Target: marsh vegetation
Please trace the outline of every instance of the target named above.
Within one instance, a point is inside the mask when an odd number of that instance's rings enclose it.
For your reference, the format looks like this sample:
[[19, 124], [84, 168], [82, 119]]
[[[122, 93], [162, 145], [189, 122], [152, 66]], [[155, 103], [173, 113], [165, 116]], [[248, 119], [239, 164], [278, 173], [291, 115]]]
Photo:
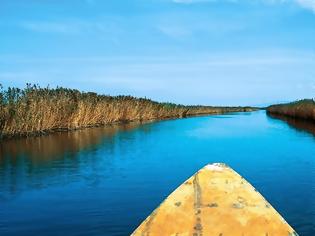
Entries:
[[293, 118], [315, 121], [315, 101], [312, 99], [303, 99], [305, 100], [300, 100], [295, 102], [283, 104], [279, 104], [270, 106], [267, 108], [267, 112], [270, 114], [286, 116]]
[[3, 138], [8, 137], [38, 135], [54, 131], [69, 130], [94, 126], [100, 126], [108, 124], [136, 121], [142, 122], [144, 121], [186, 117], [190, 116], [208, 114], [216, 114], [229, 112], [250, 111], [254, 108], [246, 107], [224, 107], [202, 106], [187, 106], [170, 103], [160, 103], [144, 98], [137, 98], [130, 96], [115, 96], [101, 95], [91, 92], [81, 92], [77, 90], [59, 87], [55, 88], [42, 88], [38, 86], [27, 84], [26, 88], [22, 89], [16, 88], [1, 89], [0, 96], [0, 136]]

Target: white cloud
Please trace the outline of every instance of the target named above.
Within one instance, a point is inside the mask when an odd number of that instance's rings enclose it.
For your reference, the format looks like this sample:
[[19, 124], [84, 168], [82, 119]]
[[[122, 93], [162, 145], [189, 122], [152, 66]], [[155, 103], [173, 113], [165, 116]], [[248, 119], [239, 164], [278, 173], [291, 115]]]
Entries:
[[[252, 1], [246, 0], [222, 0], [220, 1], [233, 3], [242, 2], [248, 1], [246, 2], [260, 2], [268, 4], [275, 4], [288, 3], [292, 2], [297, 4], [302, 7], [313, 11], [314, 13], [315, 11], [315, 0], [256, 0]], [[221, 2], [218, 0], [171, 0], [175, 3], [184, 4], [205, 3], [210, 3]]]
[[88, 33], [92, 32], [99, 33], [120, 33], [121, 29], [115, 20], [111, 18], [104, 18], [106, 17], [95, 20], [90, 20], [70, 19], [54, 21], [24, 21], [19, 23], [19, 26], [26, 30], [35, 32], [44, 33], [56, 33], [69, 34]]
[[188, 4], [202, 2], [213, 2], [213, 0], [208, 1], [210, 0], [173, 0], [173, 2], [177, 3], [181, 3]]
[[309, 9], [311, 9], [314, 13], [315, 11], [315, 0], [294, 0], [303, 7]]
[[74, 33], [78, 31], [78, 27], [74, 25], [64, 24], [66, 23], [48, 22], [24, 22], [20, 25], [25, 29], [27, 30], [34, 31], [44, 33]]
[[[157, 57], [152, 56], [146, 57], [139, 55], [120, 58], [106, 57], [62, 57], [58, 58], [16, 57], [16, 61], [14, 55], [0, 56], [0, 61], [11, 64], [16, 63], [14, 70], [10, 66], [1, 70], [0, 75], [0, 80], [5, 87], [10, 86], [24, 87], [26, 83], [38, 83], [43, 87], [49, 84], [53, 87], [57, 85], [67, 87], [75, 88], [86, 91], [94, 91], [113, 95], [122, 94], [130, 94], [136, 96], [146, 96], [159, 101], [170, 101], [179, 103], [196, 104], [247, 105], [249, 96], [251, 105], [283, 100], [294, 100], [301, 97], [311, 97], [314, 93], [315, 54], [309, 51], [292, 51], [288, 49], [279, 50], [267, 49], [262, 50], [248, 51], [220, 52], [208, 54], [184, 54], [180, 56], [173, 55]], [[296, 89], [296, 84], [301, 84], [303, 89]]]
[[[197, 3], [204, 3], [209, 2], [211, 3], [218, 2], [218, 0], [173, 0], [174, 3], [190, 4]], [[239, 0], [224, 0], [227, 2], [236, 2]]]
[[185, 36], [190, 36], [192, 33], [193, 32], [189, 29], [182, 27], [178, 26], [166, 25], [160, 25], [159, 27], [158, 25], [158, 30], [164, 34], [173, 38], [181, 38]]

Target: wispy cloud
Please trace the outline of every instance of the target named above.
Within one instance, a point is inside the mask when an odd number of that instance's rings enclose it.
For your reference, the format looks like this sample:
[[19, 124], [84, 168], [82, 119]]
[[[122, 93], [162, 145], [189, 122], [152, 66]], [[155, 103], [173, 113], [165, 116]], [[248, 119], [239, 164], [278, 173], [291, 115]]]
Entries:
[[79, 30], [79, 26], [77, 25], [67, 23], [51, 22], [23, 22], [22, 24], [21, 22], [21, 27], [27, 30], [44, 33], [77, 33]]
[[218, 22], [214, 25], [211, 21], [207, 21], [202, 23], [192, 21], [187, 23], [177, 22], [165, 23], [161, 23], [156, 27], [161, 33], [172, 38], [181, 39], [185, 38], [194, 37], [198, 34], [209, 35], [225, 35], [229, 33], [237, 32], [243, 30], [246, 26], [239, 23], [233, 22]]
[[174, 3], [178, 3], [189, 4], [195, 3], [206, 2], [216, 2], [216, 0], [173, 0]]
[[311, 9], [314, 13], [315, 11], [315, 0], [294, 0], [303, 7], [308, 8], [306, 9]]
[[175, 3], [182, 4], [186, 4], [205, 3], [213, 3], [224, 2], [235, 3], [248, 2], [250, 3], [255, 2], [259, 2], [267, 4], [276, 4], [289, 3], [293, 3], [297, 4], [302, 7], [313, 11], [315, 14], [315, 0], [255, 0], [253, 1], [245, 0], [203, 0], [171, 0]]
[[72, 64], [76, 65], [82, 63], [87, 65], [100, 65], [103, 67], [116, 65], [120, 71], [120, 67], [129, 67], [153, 66], [169, 66], [171, 67], [175, 65], [185, 68], [189, 65], [193, 66], [204, 65], [216, 66], [265, 65], [294, 64], [315, 64], [315, 52], [304, 50], [276, 49], [257, 49], [255, 50], [247, 50], [222, 52], [202, 53], [175, 55], [153, 56], [138, 56], [134, 55], [130, 56], [87, 56], [81, 57], [75, 56], [69, 57], [65, 56], [59, 57], [31, 57], [28, 55], [15, 55], [17, 54], [0, 55], [0, 63], [17, 63], [29, 66], [31, 64], [37, 65], [41, 63], [49, 65], [58, 65], [62, 64], [66, 66]]
[[68, 34], [87, 33], [91, 32], [102, 33], [107, 33], [109, 32], [114, 33], [118, 33], [121, 31], [121, 27], [119, 27], [114, 19], [107, 19], [103, 19], [91, 20], [69, 19], [60, 20], [56, 21], [24, 21], [18, 24], [19, 26], [26, 30], [41, 33], [57, 33]]
[[180, 26], [174, 25], [160, 25], [156, 27], [158, 28], [158, 30], [162, 33], [173, 38], [181, 38], [185, 36], [187, 37], [188, 36], [192, 35], [192, 30]]
[[[27, 82], [38, 83], [42, 86], [54, 86], [58, 85], [109, 94], [129, 94], [137, 96], [146, 96], [157, 100], [191, 104], [198, 104], [247, 105], [249, 96], [256, 103], [269, 102], [282, 99], [291, 100], [314, 93], [313, 85], [315, 84], [314, 78], [315, 54], [309, 51], [273, 50], [263, 50], [250, 51], [220, 52], [208, 54], [187, 54], [180, 57], [173, 55], [157, 57], [132, 56], [120, 58], [106, 57], [84, 57], [36, 58], [23, 58], [10, 56], [0, 56], [2, 71], [0, 75], [0, 81], [6, 86], [16, 86], [23, 87]], [[16, 68], [4, 67], [6, 63], [10, 65], [9, 61], [16, 64]], [[296, 89], [297, 83], [302, 85], [301, 89]], [[262, 99], [267, 96], [266, 100]]]
[[239, 0], [219, 0], [221, 1], [217, 0], [172, 0], [174, 3], [185, 4], [203, 3], [210, 3], [223, 2], [236, 3], [241, 1]]

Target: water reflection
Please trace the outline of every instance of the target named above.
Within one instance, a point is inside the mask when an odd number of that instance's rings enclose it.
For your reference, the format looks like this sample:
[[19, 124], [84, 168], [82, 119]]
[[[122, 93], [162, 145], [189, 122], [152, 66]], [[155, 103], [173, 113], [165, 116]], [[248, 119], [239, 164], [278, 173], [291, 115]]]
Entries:
[[[113, 156], [116, 150], [125, 150], [119, 146], [122, 142], [124, 132], [138, 128], [140, 123], [130, 123], [128, 124], [123, 124], [79, 130], [71, 132], [60, 132], [45, 136], [6, 140], [0, 142], [0, 199], [5, 200], [17, 195], [27, 189], [41, 189], [53, 185], [63, 186], [70, 182], [77, 182], [81, 179], [87, 179], [88, 185], [98, 184], [99, 180], [106, 177], [102, 173], [98, 175], [96, 174], [91, 175], [92, 170], [88, 169], [89, 167], [94, 168], [99, 165], [100, 161], [94, 156], [101, 156], [94, 153], [98, 150], [102, 149], [106, 150], [101, 157], [107, 169], [111, 167], [112, 158], [106, 158]], [[144, 132], [149, 132], [150, 125], [140, 126], [140, 129]], [[50, 177], [50, 181], [46, 180]]]
[[310, 121], [305, 120], [297, 119], [290, 117], [280, 115], [276, 114], [268, 114], [268, 116], [275, 119], [279, 119], [286, 122], [291, 127], [299, 131], [305, 131], [314, 135], [315, 137], [315, 123]]
[[128, 124], [112, 125], [110, 126], [86, 129], [79, 130], [71, 132], [60, 132], [45, 136], [24, 138], [11, 140], [5, 140], [0, 143], [0, 166], [6, 159], [10, 158], [10, 161], [15, 162], [19, 157], [24, 156], [31, 160], [32, 163], [37, 164], [45, 162], [49, 162], [59, 158], [63, 158], [64, 153], [74, 153], [97, 146], [104, 141], [105, 138], [108, 142], [119, 131], [125, 131], [132, 130], [140, 125], [137, 123], [130, 123]]

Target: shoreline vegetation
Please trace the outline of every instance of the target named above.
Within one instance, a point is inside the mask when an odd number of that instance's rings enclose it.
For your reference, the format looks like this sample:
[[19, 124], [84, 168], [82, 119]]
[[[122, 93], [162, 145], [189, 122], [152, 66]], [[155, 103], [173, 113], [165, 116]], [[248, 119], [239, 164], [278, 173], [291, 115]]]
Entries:
[[58, 87], [53, 89], [48, 87], [42, 88], [36, 85], [27, 84], [26, 88], [22, 89], [16, 88], [9, 88], [5, 90], [0, 84], [0, 139], [16, 137], [38, 136], [58, 131], [67, 131], [89, 127], [101, 126], [118, 123], [139, 122], [168, 119], [202, 115], [217, 114], [232, 112], [245, 112], [257, 110], [257, 108], [249, 107], [225, 107], [203, 106], [187, 106], [170, 103], [160, 103], [144, 98], [137, 98], [130, 96], [115, 96], [101, 95], [91, 92], [81, 92], [77, 90]]
[[272, 105], [268, 107], [267, 108], [267, 113], [273, 115], [289, 117], [296, 119], [300, 119], [307, 120], [315, 122], [315, 101], [312, 99], [303, 99], [305, 100], [301, 100], [294, 102], [283, 104]]

